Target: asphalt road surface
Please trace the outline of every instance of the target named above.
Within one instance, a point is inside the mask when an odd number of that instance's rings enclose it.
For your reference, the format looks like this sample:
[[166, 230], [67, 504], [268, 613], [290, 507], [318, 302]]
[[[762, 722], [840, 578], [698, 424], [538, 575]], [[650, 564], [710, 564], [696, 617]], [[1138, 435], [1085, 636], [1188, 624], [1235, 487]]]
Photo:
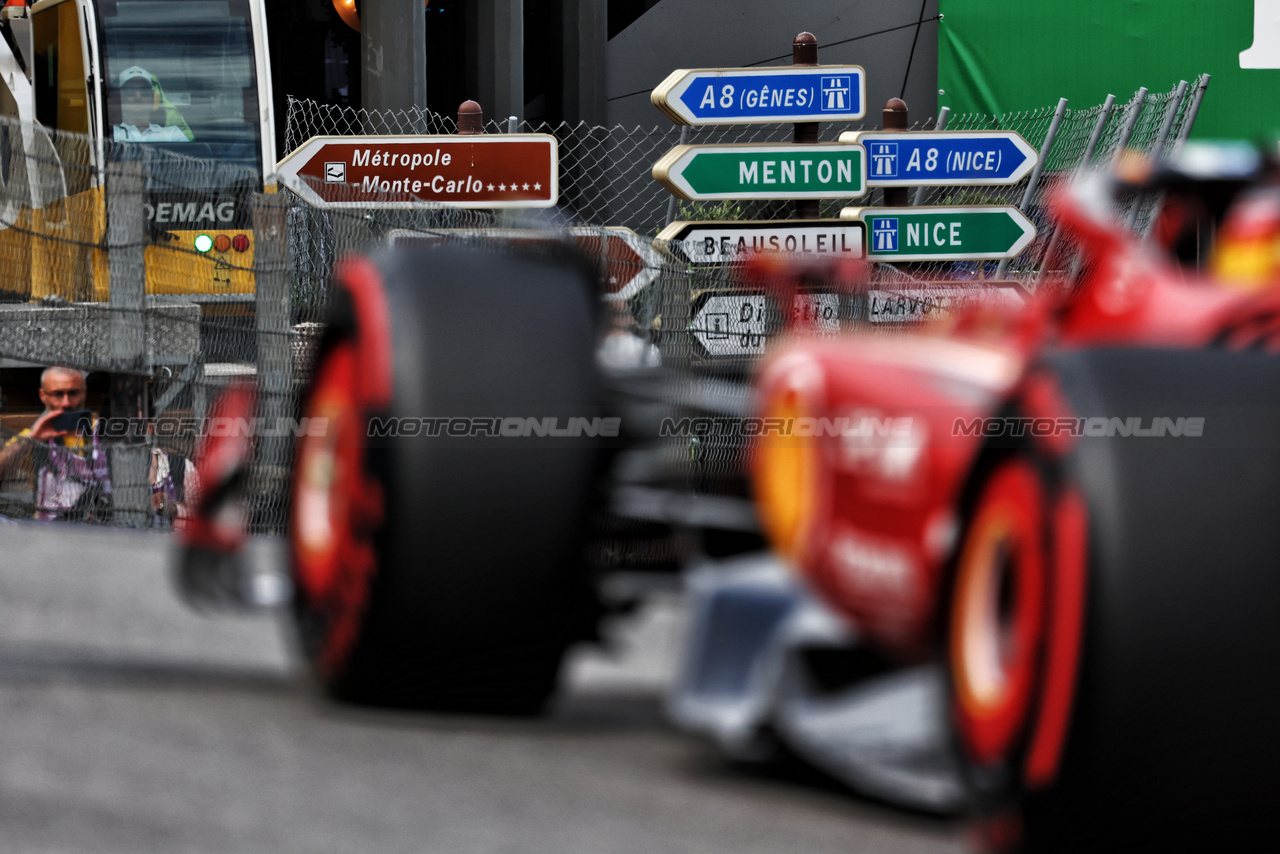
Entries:
[[[204, 617], [184, 609], [170, 590], [165, 539], [154, 535], [23, 523], [0, 528], [0, 851], [34, 852], [448, 852], [590, 852], [733, 852], [960, 852], [963, 835], [954, 825], [897, 813], [793, 772], [750, 772], [725, 763], [710, 746], [670, 729], [661, 715], [661, 697], [682, 628], [678, 601], [660, 601], [632, 622], [612, 626], [617, 648], [612, 657], [586, 649], [568, 663], [563, 696], [548, 719], [517, 721], [375, 712], [336, 707], [316, 697], [293, 657], [283, 621], [278, 614]], [[274, 546], [260, 542], [256, 558], [271, 567]]]

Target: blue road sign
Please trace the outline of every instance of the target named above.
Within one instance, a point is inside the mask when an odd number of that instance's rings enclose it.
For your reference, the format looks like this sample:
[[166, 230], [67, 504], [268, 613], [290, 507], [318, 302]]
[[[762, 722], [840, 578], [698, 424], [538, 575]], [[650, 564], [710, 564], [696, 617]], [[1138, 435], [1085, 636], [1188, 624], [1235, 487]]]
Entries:
[[898, 248], [898, 218], [884, 217], [871, 217], [872, 239], [872, 252], [896, 252]]
[[865, 72], [858, 66], [789, 67], [676, 70], [653, 91], [650, 100], [676, 123], [695, 125], [742, 123], [831, 121], [850, 121], [861, 119], [865, 113]]
[[839, 137], [842, 142], [861, 142], [867, 151], [868, 187], [918, 186], [1005, 185], [1017, 183], [1032, 170], [1037, 160], [1037, 153], [1018, 133], [1011, 131], [969, 131], [923, 133], [911, 132], [869, 132], [846, 132]]

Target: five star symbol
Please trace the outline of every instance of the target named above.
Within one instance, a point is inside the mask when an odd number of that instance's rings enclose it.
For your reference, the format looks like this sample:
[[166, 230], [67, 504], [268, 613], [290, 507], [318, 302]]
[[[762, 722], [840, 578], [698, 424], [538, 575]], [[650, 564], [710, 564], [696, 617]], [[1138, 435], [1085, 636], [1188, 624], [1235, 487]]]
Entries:
[[[509, 185], [511, 191], [521, 190], [526, 191], [530, 190], [530, 184], [526, 182], [522, 184], [518, 184], [514, 182]], [[508, 191], [508, 186], [506, 183], [497, 185], [496, 189], [503, 192]], [[532, 185], [532, 189], [540, 192], [542, 184], [539, 182]], [[491, 192], [495, 190], [495, 185], [491, 183], [487, 185], [487, 190]]]

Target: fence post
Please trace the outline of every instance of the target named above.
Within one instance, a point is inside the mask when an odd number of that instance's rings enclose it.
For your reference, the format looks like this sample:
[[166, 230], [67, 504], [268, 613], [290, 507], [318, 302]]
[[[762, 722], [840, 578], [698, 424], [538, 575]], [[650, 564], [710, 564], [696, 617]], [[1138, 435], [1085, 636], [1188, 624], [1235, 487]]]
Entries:
[[[146, 374], [149, 369], [146, 344], [145, 249], [146, 242], [142, 163], [134, 161], [109, 166], [106, 186], [108, 223], [107, 240], [108, 247], [111, 377], [108, 412], [112, 418], [143, 419], [146, 415]], [[115, 523], [131, 527], [145, 526], [151, 517], [149, 475], [150, 449], [131, 428], [128, 439], [112, 446], [109, 459]]]
[[1194, 96], [1186, 117], [1180, 129], [1175, 145], [1174, 153], [1179, 152], [1186, 143], [1193, 126], [1211, 78], [1211, 74], [1203, 73], [1197, 81]]
[[[944, 106], [939, 109], [939, 115], [933, 131], [941, 131], [945, 130], [949, 119], [950, 107]], [[913, 196], [911, 203], [912, 206], [920, 206], [924, 200], [924, 194], [928, 188], [923, 185], [917, 187]]]
[[[1151, 149], [1151, 158], [1153, 163], [1157, 163], [1164, 159], [1163, 155], [1165, 146], [1174, 121], [1188, 89], [1188, 81], [1182, 80], [1179, 84], [1173, 96], [1167, 104], [1165, 115], [1155, 142]], [[1143, 192], [1138, 195], [1129, 211], [1125, 225], [1126, 229], [1132, 232], [1136, 226], [1138, 217], [1147, 200], [1147, 193]], [[1143, 229], [1145, 237], [1147, 229]]]
[[[1036, 164], [1031, 175], [1018, 208], [1020, 212], [1025, 212], [1033, 197], [1053, 146], [1059, 128], [1067, 107], [1068, 98], [1060, 98], [1044, 140], [1039, 151]], [[1011, 259], [1002, 259], [999, 264], [996, 273], [996, 280], [1004, 279]]]
[[518, 117], [513, 115], [508, 117], [507, 122], [507, 134], [516, 134], [518, 127]]
[[[1197, 79], [1195, 91], [1192, 101], [1188, 108], [1187, 114], [1176, 138], [1172, 151], [1170, 156], [1175, 156], [1181, 151], [1187, 140], [1197, 115], [1211, 75], [1206, 73]], [[1148, 239], [1153, 231], [1156, 220], [1154, 213], [1144, 232], [1143, 239]], [[1158, 212], [1163, 205], [1165, 194], [1163, 190], [1158, 196], [1155, 203], [1154, 212]]]
[[1179, 83], [1174, 95], [1166, 109], [1166, 114], [1164, 118], [1154, 147], [1155, 153], [1155, 160], [1164, 160], [1164, 148], [1166, 144], [1174, 122], [1184, 100], [1189, 87], [1187, 81], [1183, 80]]
[[1149, 90], [1145, 87], [1139, 87], [1130, 103], [1135, 105], [1127, 116], [1112, 159], [1113, 166], [1118, 163], [1127, 147], [1140, 115], [1145, 106], [1145, 99]]
[[[1145, 87], [1139, 87], [1129, 103], [1134, 106], [1128, 113], [1112, 157], [1112, 169], [1120, 161], [1136, 126], [1140, 114], [1145, 106], [1145, 99], [1149, 90]], [[1080, 273], [1083, 262], [1083, 255], [1077, 252], [1067, 278], [1067, 282], [1074, 282]]]
[[[908, 106], [903, 99], [894, 97], [888, 100], [885, 105], [882, 112], [882, 129], [886, 131], [906, 131], [909, 126]], [[883, 204], [887, 207], [906, 207], [909, 202], [909, 189], [905, 187], [888, 187], [883, 190]]]
[[[818, 43], [815, 35], [807, 31], [797, 34], [793, 40], [793, 66], [818, 66]], [[793, 124], [793, 144], [809, 144], [818, 142], [820, 126], [819, 122], [798, 122]], [[794, 201], [796, 219], [816, 219], [820, 217], [820, 201], [816, 199]]]
[[[1089, 138], [1081, 162], [1077, 168], [1077, 175], [1086, 172], [1090, 167], [1091, 162], [1104, 130], [1115, 102], [1114, 94], [1108, 94], [1103, 104], [1102, 109]], [[1037, 280], [1037, 286], [1046, 274], [1048, 265], [1054, 257], [1061, 237], [1061, 229], [1055, 225], [1050, 241], [1042, 256], [1041, 266]]]
[[283, 516], [271, 518], [268, 514], [281, 495], [286, 495], [290, 469], [290, 432], [283, 429], [284, 421], [293, 411], [293, 362], [290, 335], [290, 280], [287, 259], [285, 195], [277, 193], [261, 193], [254, 196], [253, 220], [256, 246], [254, 267], [256, 292], [255, 311], [258, 362], [258, 412], [268, 429], [259, 439], [255, 469], [256, 493], [250, 500], [256, 523], [282, 531], [286, 522]]
[[145, 344], [144, 312], [145, 308], [145, 229], [142, 164], [138, 161], [110, 165], [107, 186], [109, 290], [109, 304], [111, 311], [111, 362], [114, 370], [143, 373], [147, 370]]

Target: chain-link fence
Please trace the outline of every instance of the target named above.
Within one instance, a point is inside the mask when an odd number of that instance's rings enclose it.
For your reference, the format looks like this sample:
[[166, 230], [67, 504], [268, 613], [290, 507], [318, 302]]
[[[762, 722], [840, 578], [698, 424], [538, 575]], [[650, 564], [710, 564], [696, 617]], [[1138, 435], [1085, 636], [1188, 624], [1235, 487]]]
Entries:
[[[559, 143], [564, 216], [576, 224], [626, 227], [651, 238], [671, 220], [786, 219], [794, 217], [793, 203], [772, 201], [703, 202], [676, 201], [651, 178], [652, 165], [676, 144], [781, 143], [792, 141], [793, 125], [783, 124], [635, 128], [519, 123], [516, 130], [554, 135]], [[397, 112], [356, 110], [289, 98], [285, 148], [292, 151], [311, 137], [325, 135], [455, 133], [456, 119], [424, 111]], [[1104, 130], [1092, 162], [1101, 163], [1114, 152], [1129, 118], [1138, 119], [1127, 146], [1150, 154], [1171, 104], [1176, 112], [1166, 143], [1166, 149], [1189, 130], [1190, 107], [1209, 80], [1204, 75], [1180, 98], [1178, 85], [1164, 93], [1143, 95], [1108, 110]], [[1075, 169], [1104, 108], [1100, 105], [1085, 109], [1065, 109], [1045, 165], [1046, 176], [1027, 211], [1040, 226], [1044, 223], [1042, 198], [1054, 182]], [[944, 127], [949, 130], [1014, 130], [1040, 151], [1057, 111], [1049, 107], [995, 117], [977, 113], [951, 116]], [[1019, 204], [1030, 178], [1013, 186], [931, 190], [917, 204]], [[821, 141], [835, 141], [841, 133], [878, 127], [869, 123], [860, 125], [825, 124], [820, 130]], [[821, 203], [822, 216], [835, 217], [849, 202], [831, 198]], [[510, 130], [504, 123], [491, 121], [485, 127], [490, 134]], [[857, 204], [881, 204], [881, 192], [874, 191]], [[912, 127], [916, 130], [934, 129], [938, 120], [931, 118]], [[1020, 258], [1023, 267], [1033, 262], [1034, 249]]]
[[[792, 219], [792, 202], [676, 203], [651, 177], [652, 164], [676, 143], [790, 142], [792, 126], [640, 129], [519, 125], [518, 131], [551, 133], [559, 140], [561, 204], [556, 211], [514, 213], [427, 207], [411, 210], [312, 208], [290, 192], [264, 193], [256, 171], [186, 156], [181, 142], [157, 146], [97, 141], [0, 118], [0, 358], [9, 383], [0, 431], [0, 512], [17, 517], [40, 515], [166, 528], [192, 503], [188, 459], [215, 395], [236, 379], [257, 380], [262, 420], [249, 487], [255, 530], [284, 530], [289, 466], [299, 394], [326, 314], [335, 260], [395, 239], [465, 240], [495, 247], [509, 242], [512, 227], [539, 229], [552, 241], [569, 241], [598, 260], [614, 326], [600, 354], [606, 363], [620, 352], [649, 354], [668, 371], [659, 395], [677, 411], [728, 417], [745, 413], [747, 395], [741, 382], [782, 320], [776, 297], [826, 333], [883, 320], [918, 319], [988, 293], [984, 283], [996, 277], [1033, 283], [1055, 234], [1043, 205], [1047, 193], [1082, 165], [1106, 163], [1125, 147], [1159, 155], [1185, 139], [1208, 77], [1188, 87], [1081, 110], [1058, 108], [1002, 116], [952, 115], [947, 129], [1012, 129], [1045, 154], [1042, 173], [1013, 186], [926, 190], [916, 194], [916, 204], [1014, 204], [1038, 225], [1038, 239], [1003, 271], [996, 262], [873, 265], [872, 292], [843, 293], [837, 283], [807, 282], [794, 293], [772, 292], [744, 281], [740, 267], [699, 268], [677, 261], [652, 239], [670, 220]], [[74, 454], [91, 464], [74, 463], [53, 444], [20, 436], [39, 414], [34, 367], [55, 364], [90, 372], [86, 406], [102, 416], [97, 436]], [[453, 133], [456, 121], [422, 110], [397, 113], [358, 111], [290, 99], [286, 140], [290, 150], [316, 134]], [[688, 482], [702, 492], [740, 473], [740, 445], [711, 446], [684, 438], [666, 451], [692, 467]], [[732, 311], [753, 315], [745, 333], [719, 326], [726, 296], [735, 294]], [[1124, 212], [1136, 230], [1148, 229], [1155, 200], [1138, 199]], [[1069, 265], [1073, 247], [1063, 244], [1052, 253], [1059, 267]], [[41, 483], [48, 471], [58, 471], [66, 494]], [[822, 216], [836, 217], [844, 202], [827, 199]], [[893, 300], [895, 311], [878, 311], [875, 294]], [[824, 141], [857, 127], [827, 126]], [[488, 133], [514, 129], [490, 121]], [[878, 204], [879, 191], [859, 203]], [[94, 446], [107, 465], [94, 464]]]

